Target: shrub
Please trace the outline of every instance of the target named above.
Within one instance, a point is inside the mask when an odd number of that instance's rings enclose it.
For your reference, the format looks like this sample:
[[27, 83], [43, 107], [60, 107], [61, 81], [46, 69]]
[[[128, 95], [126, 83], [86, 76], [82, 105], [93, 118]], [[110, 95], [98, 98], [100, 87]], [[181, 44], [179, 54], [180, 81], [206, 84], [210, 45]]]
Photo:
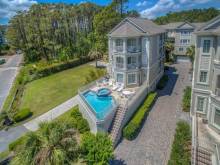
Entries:
[[177, 126], [175, 135], [171, 153], [169, 163], [168, 161], [168, 165], [188, 165], [192, 163], [190, 163], [191, 155], [191, 130], [189, 124], [185, 122], [181, 121], [177, 123]]
[[4, 64], [6, 61], [5, 59], [0, 59], [0, 65]]
[[182, 101], [182, 110], [186, 112], [189, 112], [190, 111], [191, 97], [191, 87], [187, 86], [184, 90], [184, 93]]
[[154, 93], [150, 93], [147, 97], [143, 103], [138, 109], [134, 116], [129, 122], [123, 130], [123, 135], [126, 139], [130, 140], [134, 139], [137, 135], [139, 130], [141, 127], [143, 121], [144, 121], [146, 114], [147, 116], [149, 111], [151, 107], [151, 106], [154, 102], [155, 98], [156, 98], [157, 94], [155, 91]]
[[84, 119], [78, 108], [79, 107], [75, 108], [74, 108], [71, 114], [73, 123], [73, 127], [77, 129], [81, 134], [86, 132], [90, 131], [89, 125], [86, 119]]
[[162, 90], [166, 85], [168, 81], [169, 77], [167, 75], [163, 75], [163, 76], [160, 80], [157, 85], [157, 89]]
[[89, 59], [88, 58], [80, 59], [76, 58], [78, 59], [74, 59], [67, 62], [57, 63], [52, 64], [52, 65], [40, 67], [35, 68], [36, 72], [34, 78], [32, 79], [39, 79], [39, 78], [47, 76], [67, 69], [78, 66], [85, 63], [89, 61]]
[[32, 113], [29, 108], [25, 108], [25, 109], [20, 110], [15, 114], [13, 118], [15, 122], [19, 122], [24, 120], [31, 116], [32, 114]]
[[19, 148], [24, 144], [25, 140], [25, 136], [23, 136], [14, 141], [10, 143], [8, 147], [9, 147], [9, 151], [14, 151], [19, 149], [17, 148]]

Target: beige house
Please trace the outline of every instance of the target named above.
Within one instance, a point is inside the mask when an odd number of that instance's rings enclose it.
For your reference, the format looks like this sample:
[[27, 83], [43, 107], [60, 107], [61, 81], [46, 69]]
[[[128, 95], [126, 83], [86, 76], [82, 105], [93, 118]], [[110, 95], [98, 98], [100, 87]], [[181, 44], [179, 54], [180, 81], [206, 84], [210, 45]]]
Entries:
[[206, 162], [206, 164], [220, 165], [220, 144], [220, 91], [220, 16], [218, 16], [201, 27], [195, 32], [195, 41], [196, 53], [195, 57], [193, 78], [192, 91], [192, 102], [191, 106], [192, 126], [193, 164], [198, 164], [202, 162]]
[[156, 83], [160, 78], [164, 68], [163, 64], [164, 56], [164, 50], [163, 46], [165, 38], [165, 30], [161, 27], [155, 24], [151, 21], [143, 18], [126, 18], [121, 22], [108, 34], [109, 38], [109, 73], [114, 80], [119, 83], [123, 83], [127, 87], [133, 87], [143, 85], [141, 84], [146, 83], [150, 86], [155, 87]]
[[161, 26], [166, 29], [168, 39], [169, 39], [174, 42], [174, 54], [177, 55], [177, 61], [189, 61], [189, 59], [186, 55], [186, 51], [188, 47], [189, 47], [195, 43], [195, 35], [192, 33], [194, 32], [203, 25], [205, 24], [203, 23], [198, 23], [180, 22], [173, 22], [175, 23], [171, 23], [164, 25]]

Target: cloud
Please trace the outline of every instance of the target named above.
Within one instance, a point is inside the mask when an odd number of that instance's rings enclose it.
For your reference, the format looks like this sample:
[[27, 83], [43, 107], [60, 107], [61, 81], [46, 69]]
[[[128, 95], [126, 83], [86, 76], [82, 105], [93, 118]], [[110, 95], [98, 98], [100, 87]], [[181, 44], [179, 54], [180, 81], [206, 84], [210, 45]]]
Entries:
[[38, 2], [35, 0], [0, 0], [0, 19], [6, 18], [10, 18], [15, 15], [17, 11], [21, 11], [29, 9], [29, 8], [32, 4], [36, 4]]
[[144, 2], [139, 1], [136, 5], [138, 7], [146, 6], [148, 3], [147, 1], [142, 1]]
[[158, 0], [155, 5], [151, 7], [144, 10], [140, 12], [142, 16], [142, 17], [146, 17], [150, 19], [152, 19], [160, 15], [162, 15], [170, 11], [177, 11], [182, 9], [186, 9], [199, 4], [205, 4], [212, 1], [212, 2], [216, 0]]

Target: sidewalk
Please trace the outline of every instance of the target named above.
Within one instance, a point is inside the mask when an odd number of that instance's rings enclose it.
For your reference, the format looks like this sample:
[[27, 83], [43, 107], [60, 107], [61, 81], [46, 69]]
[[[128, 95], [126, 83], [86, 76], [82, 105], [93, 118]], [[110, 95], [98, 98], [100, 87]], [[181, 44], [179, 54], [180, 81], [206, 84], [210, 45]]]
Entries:
[[78, 104], [78, 95], [77, 95], [72, 98], [54, 108], [38, 117], [22, 125], [11, 128], [7, 131], [4, 130], [0, 131], [0, 152], [2, 152], [7, 149], [9, 144], [17, 139], [29, 131], [35, 131], [38, 129], [39, 123], [43, 122], [44, 121], [50, 121], [58, 117], [72, 108]]

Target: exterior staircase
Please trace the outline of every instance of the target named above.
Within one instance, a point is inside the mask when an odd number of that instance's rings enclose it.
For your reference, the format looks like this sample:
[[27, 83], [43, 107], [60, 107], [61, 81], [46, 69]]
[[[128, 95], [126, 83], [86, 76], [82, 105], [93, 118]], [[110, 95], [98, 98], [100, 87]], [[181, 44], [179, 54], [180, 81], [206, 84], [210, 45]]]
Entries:
[[112, 127], [110, 131], [110, 137], [114, 145], [114, 147], [117, 143], [118, 138], [121, 128], [122, 123], [126, 112], [126, 108], [127, 109], [125, 105], [119, 105], [116, 111], [116, 114], [114, 118], [112, 123]]
[[[212, 165], [212, 161], [211, 156], [212, 156], [211, 152], [210, 152], [206, 150], [201, 147], [196, 147], [196, 159], [191, 159], [195, 161], [195, 162], [196, 163], [192, 162], [193, 165]], [[191, 156], [194, 158], [194, 155]]]

